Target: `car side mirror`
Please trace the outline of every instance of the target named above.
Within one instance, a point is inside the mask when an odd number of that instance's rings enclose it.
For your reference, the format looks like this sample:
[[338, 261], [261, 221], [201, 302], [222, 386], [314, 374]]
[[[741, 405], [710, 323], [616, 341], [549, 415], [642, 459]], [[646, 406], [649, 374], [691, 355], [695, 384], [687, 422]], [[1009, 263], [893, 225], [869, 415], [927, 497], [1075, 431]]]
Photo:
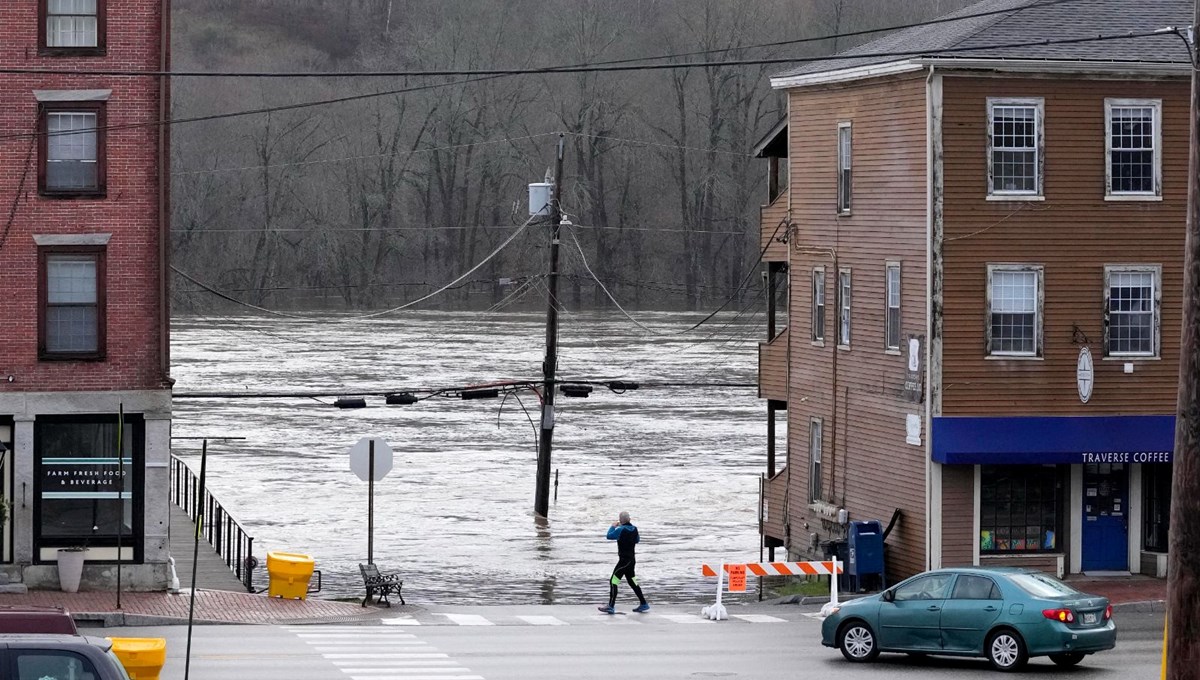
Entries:
[[881, 599], [886, 602], [893, 602], [895, 598], [895, 593], [891, 590], [887, 590], [882, 593]]

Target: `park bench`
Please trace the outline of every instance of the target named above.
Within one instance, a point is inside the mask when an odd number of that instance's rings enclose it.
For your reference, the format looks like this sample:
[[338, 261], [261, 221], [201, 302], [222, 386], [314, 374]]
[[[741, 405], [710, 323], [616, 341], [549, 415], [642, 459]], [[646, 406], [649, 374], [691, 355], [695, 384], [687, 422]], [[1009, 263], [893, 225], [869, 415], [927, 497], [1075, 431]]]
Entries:
[[398, 596], [402, 605], [406, 604], [401, 591], [404, 582], [395, 574], [381, 574], [377, 567], [373, 563], [361, 564], [359, 566], [366, 592], [362, 605], [364, 608], [373, 597], [378, 596], [377, 602], [391, 606], [389, 595], [394, 594]]

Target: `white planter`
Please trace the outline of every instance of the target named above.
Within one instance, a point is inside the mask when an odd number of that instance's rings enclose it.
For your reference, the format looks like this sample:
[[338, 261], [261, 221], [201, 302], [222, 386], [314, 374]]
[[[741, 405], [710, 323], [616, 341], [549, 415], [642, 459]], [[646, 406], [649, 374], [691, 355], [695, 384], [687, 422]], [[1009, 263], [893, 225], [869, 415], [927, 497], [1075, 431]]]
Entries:
[[71, 593], [78, 592], [86, 555], [86, 551], [61, 549], [57, 551], [58, 569], [61, 591]]

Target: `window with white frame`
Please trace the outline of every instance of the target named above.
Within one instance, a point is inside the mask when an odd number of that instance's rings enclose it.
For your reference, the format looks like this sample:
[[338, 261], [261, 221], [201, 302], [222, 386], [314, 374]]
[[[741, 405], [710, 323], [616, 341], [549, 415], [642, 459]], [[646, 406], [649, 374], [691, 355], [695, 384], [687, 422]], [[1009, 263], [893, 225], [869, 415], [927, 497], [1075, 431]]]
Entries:
[[885, 349], [898, 351], [900, 347], [901, 321], [901, 263], [887, 263], [885, 270], [886, 282], [886, 290]]
[[1107, 196], [1137, 196], [1156, 197], [1161, 195], [1161, 161], [1159, 152], [1161, 136], [1161, 100], [1106, 99], [1105, 104], [1107, 134], [1106, 139], [1108, 169]]
[[822, 421], [818, 418], [811, 418], [810, 423], [809, 441], [810, 457], [810, 502], [823, 501], [822, 478]]
[[1043, 99], [988, 99], [989, 195], [1038, 196], [1042, 195], [1042, 135]]
[[812, 298], [811, 341], [816, 342], [823, 342], [825, 335], [825, 273], [823, 268], [813, 269], [812, 288]]
[[839, 272], [838, 298], [839, 320], [839, 330], [838, 345], [843, 346], [849, 346], [851, 335], [851, 270], [844, 269]]
[[41, 18], [39, 47], [44, 54], [81, 55], [103, 54], [105, 45], [105, 20], [107, 0], [39, 0]]
[[838, 130], [838, 201], [837, 208], [839, 213], [849, 213], [851, 208], [852, 184], [852, 159], [851, 155], [852, 145], [852, 130], [851, 123], [839, 123]]
[[1111, 266], [1105, 268], [1106, 284], [1106, 306], [1105, 325], [1106, 355], [1111, 356], [1157, 356], [1158, 350], [1159, 302], [1159, 288], [1160, 268], [1156, 266]]
[[1027, 356], [1032, 357], [1041, 355], [1041, 309], [1042, 267], [1029, 265], [990, 265], [988, 275], [988, 354], [994, 356]]

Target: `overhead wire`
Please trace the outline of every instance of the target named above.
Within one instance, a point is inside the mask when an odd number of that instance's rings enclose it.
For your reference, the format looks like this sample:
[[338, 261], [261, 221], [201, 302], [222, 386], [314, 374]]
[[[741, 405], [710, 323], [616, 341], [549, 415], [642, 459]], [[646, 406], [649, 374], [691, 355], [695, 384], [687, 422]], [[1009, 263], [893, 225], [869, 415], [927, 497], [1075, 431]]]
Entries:
[[[256, 73], [160, 72], [138, 71], [129, 72], [31, 69], [0, 69], [0, 73], [31, 73], [66, 75], [155, 76], [294, 77], [401, 77], [488, 74], [449, 83], [435, 83], [400, 89], [238, 111], [183, 118], [110, 125], [63, 132], [12, 133], [0, 135], [0, 141], [31, 136], [71, 134], [95, 130], [114, 130], [198, 122], [313, 107], [407, 93], [455, 85], [462, 85], [506, 76], [557, 73], [610, 72], [799, 63], [812, 63], [849, 58], [845, 55], [834, 55], [769, 59], [704, 62], [678, 62], [665, 64], [613, 65], [593, 64], [589, 65], [548, 67], [537, 69], [471, 69], [432, 71], [351, 72], [309, 73]], [[923, 50], [868, 53], [850, 55], [854, 59], [917, 56], [933, 53], [949, 54], [975, 51], [1136, 39], [1163, 35], [1158, 31], [1061, 39], [952, 47], [933, 51]]]
[[621, 313], [633, 323], [640, 328], [649, 333], [658, 334], [658, 331], [647, 326], [630, 314], [613, 295], [601, 279], [596, 274], [592, 269], [584, 251], [582, 247], [571, 228], [567, 228], [572, 240], [580, 257], [584, 268], [606, 296]]

